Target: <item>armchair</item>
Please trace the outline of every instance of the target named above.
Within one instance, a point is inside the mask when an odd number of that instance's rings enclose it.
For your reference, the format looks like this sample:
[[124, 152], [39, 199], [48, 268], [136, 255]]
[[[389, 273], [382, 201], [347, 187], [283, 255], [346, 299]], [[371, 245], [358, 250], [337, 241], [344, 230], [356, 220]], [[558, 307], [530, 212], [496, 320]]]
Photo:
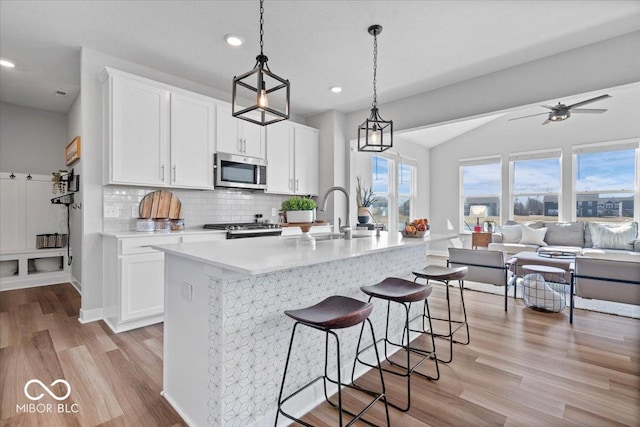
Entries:
[[571, 275], [570, 292], [570, 323], [573, 323], [574, 294], [583, 298], [596, 299], [631, 304], [640, 305], [640, 263], [578, 256], [575, 261], [574, 269]]
[[[509, 261], [505, 263], [503, 251], [483, 251], [469, 249], [457, 248], [449, 248], [449, 258], [447, 262], [448, 266], [468, 266], [468, 273], [465, 279], [471, 281], [493, 284], [499, 286], [505, 286], [505, 311], [507, 311], [508, 291], [510, 286], [515, 285], [516, 277], [511, 270], [513, 264]], [[516, 296], [516, 287], [514, 286], [514, 299]]]

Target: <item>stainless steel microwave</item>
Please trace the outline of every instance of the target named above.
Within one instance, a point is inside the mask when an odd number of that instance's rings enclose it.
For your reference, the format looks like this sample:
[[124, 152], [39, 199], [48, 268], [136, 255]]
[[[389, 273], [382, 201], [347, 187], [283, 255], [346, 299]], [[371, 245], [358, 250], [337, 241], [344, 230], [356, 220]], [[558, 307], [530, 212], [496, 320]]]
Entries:
[[242, 188], [249, 189], [266, 189], [266, 160], [250, 157], [236, 155], [225, 153], [217, 153], [215, 157], [215, 186], [220, 187]]

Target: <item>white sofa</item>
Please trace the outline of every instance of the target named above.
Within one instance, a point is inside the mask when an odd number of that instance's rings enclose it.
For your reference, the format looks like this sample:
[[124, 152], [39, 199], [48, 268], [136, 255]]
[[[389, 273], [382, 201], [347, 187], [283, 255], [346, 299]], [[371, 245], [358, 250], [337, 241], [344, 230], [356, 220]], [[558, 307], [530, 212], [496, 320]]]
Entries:
[[[638, 235], [638, 223], [634, 222], [624, 224], [618, 223], [603, 224], [605, 223], [592, 224], [581, 222], [573, 222], [565, 223], [540, 221], [527, 224], [531, 229], [538, 230], [545, 228], [544, 237], [543, 244], [537, 244], [531, 241], [523, 240], [522, 233], [522, 225], [508, 220], [497, 232], [492, 234], [492, 241], [489, 245], [488, 250], [502, 251], [507, 257], [523, 251], [539, 252], [544, 251], [563, 251], [594, 258], [624, 261], [640, 262], [640, 239]], [[622, 235], [626, 237], [614, 239]], [[597, 234], [593, 236], [594, 229]]]

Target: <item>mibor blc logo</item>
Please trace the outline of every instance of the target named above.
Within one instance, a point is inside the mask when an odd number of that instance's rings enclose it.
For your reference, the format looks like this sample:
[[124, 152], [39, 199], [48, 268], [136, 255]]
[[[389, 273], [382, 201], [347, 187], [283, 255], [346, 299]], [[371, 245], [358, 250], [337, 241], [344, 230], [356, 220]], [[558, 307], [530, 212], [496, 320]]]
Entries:
[[[68, 398], [71, 394], [71, 385], [65, 379], [58, 379], [54, 381], [48, 386], [38, 379], [32, 379], [26, 382], [23, 390], [26, 397], [32, 401], [38, 401], [44, 397], [46, 392], [49, 396], [58, 401], [62, 401]], [[79, 413], [79, 405], [75, 403], [69, 405], [61, 403], [56, 404], [46, 403], [27, 403], [22, 405], [16, 404], [16, 412], [35, 413]], [[63, 395], [58, 395], [50, 388], [55, 386], [60, 383], [66, 390]], [[33, 384], [40, 386], [37, 388], [34, 386], [30, 387]]]

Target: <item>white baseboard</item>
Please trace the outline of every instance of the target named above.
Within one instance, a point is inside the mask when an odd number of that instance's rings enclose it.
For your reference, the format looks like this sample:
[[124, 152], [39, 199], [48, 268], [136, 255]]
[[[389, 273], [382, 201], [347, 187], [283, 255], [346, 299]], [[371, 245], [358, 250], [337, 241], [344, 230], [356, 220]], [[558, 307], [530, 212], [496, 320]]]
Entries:
[[82, 294], [82, 286], [80, 282], [72, 276], [70, 278], [70, 282], [78, 292], [81, 296]]
[[23, 289], [50, 285], [68, 282], [70, 282], [71, 277], [68, 273], [60, 272], [47, 272], [45, 273], [38, 273], [29, 275], [33, 277], [21, 278], [7, 277], [0, 280], [0, 291]]
[[187, 425], [191, 427], [193, 426], [197, 426], [181, 409], [175, 402], [166, 392], [162, 391], [161, 395], [178, 414]]
[[97, 309], [86, 310], [80, 309], [79, 322], [83, 324], [95, 321], [102, 320], [103, 316], [103, 311], [102, 307]]

